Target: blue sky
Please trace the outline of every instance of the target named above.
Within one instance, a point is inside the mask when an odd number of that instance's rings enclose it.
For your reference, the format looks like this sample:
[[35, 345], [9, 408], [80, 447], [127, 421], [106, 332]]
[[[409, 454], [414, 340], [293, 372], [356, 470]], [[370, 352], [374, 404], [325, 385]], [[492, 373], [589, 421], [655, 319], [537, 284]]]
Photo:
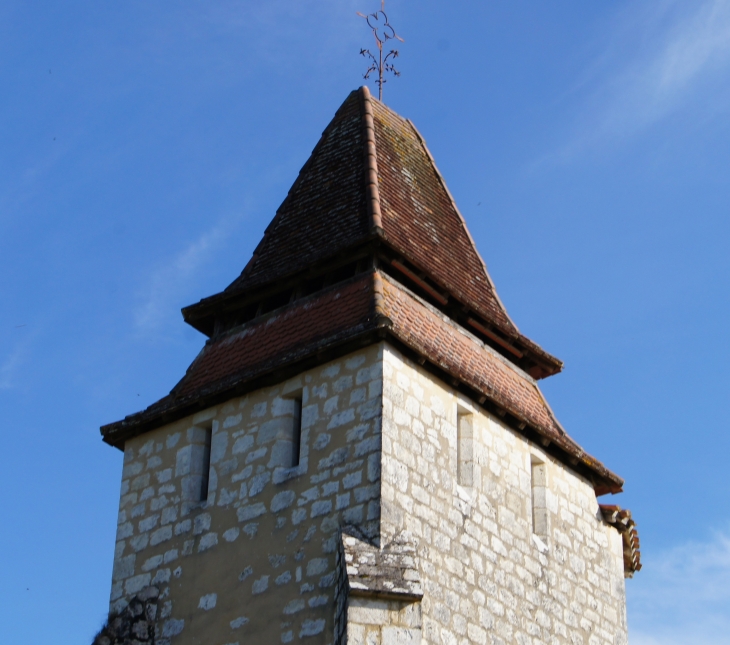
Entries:
[[[183, 323], [178, 309], [223, 288], [239, 273], [325, 126], [349, 91], [361, 85], [365, 62], [357, 53], [372, 38], [355, 12], [376, 10], [376, 0], [155, 1], [5, 0], [0, 6], [0, 404], [4, 427], [0, 465], [4, 527], [0, 534], [0, 641], [10, 643], [88, 643], [103, 619], [110, 585], [121, 453], [101, 443], [97, 427], [144, 407], [168, 392], [200, 349], [204, 338]], [[730, 484], [727, 476], [729, 323], [730, 0], [623, 0], [588, 2], [387, 0], [391, 20], [405, 40], [398, 63], [403, 75], [385, 85], [385, 102], [418, 125], [456, 198], [507, 308], [521, 330], [566, 362], [565, 371], [542, 385], [558, 417], [577, 440], [627, 480], [625, 493], [610, 500], [632, 509], [639, 525], [645, 569], [627, 583], [631, 645], [730, 645]]]

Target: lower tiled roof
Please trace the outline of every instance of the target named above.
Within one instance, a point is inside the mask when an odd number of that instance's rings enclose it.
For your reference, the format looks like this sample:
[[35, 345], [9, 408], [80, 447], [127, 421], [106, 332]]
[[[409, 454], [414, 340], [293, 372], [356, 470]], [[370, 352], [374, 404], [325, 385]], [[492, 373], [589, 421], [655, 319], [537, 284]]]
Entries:
[[196, 410], [234, 395], [246, 384], [288, 366], [296, 366], [307, 360], [324, 362], [332, 357], [325, 353], [352, 341], [375, 342], [389, 337], [425, 359], [432, 366], [476, 392], [522, 423], [523, 427], [556, 445], [575, 467], [579, 463], [591, 473], [600, 492], [618, 492], [624, 482], [576, 444], [561, 427], [533, 379], [471, 334], [392, 279], [376, 271], [366, 273], [300, 300], [209, 341], [170, 394], [145, 410], [102, 428], [103, 439], [114, 445], [122, 446], [125, 439], [191, 414]]
[[558, 445], [566, 452], [620, 487], [624, 482], [584, 450], [569, 437], [556, 418], [534, 380], [440, 312], [424, 303], [389, 278], [384, 277], [385, 314], [393, 322], [392, 333], [407, 345], [454, 377], [481, 393], [517, 418], [534, 428], [541, 435]]
[[321, 351], [375, 330], [377, 325], [374, 314], [372, 276], [365, 274], [343, 284], [339, 284], [307, 298], [302, 299], [207, 342], [184, 376], [168, 395], [144, 410], [101, 428], [103, 439], [109, 443], [120, 447], [127, 438], [143, 433], [190, 414], [202, 406], [210, 405], [236, 388], [286, 366], [317, 355]]
[[211, 386], [215, 388], [224, 387], [228, 381], [237, 381], [284, 363], [291, 362], [317, 351], [323, 344], [330, 344], [343, 337], [351, 337], [374, 327], [373, 316], [372, 280], [370, 275], [364, 275], [353, 281], [327, 290], [317, 296], [301, 300], [213, 341], [209, 342], [189, 369], [186, 375], [171, 393], [178, 397], [193, 396]]

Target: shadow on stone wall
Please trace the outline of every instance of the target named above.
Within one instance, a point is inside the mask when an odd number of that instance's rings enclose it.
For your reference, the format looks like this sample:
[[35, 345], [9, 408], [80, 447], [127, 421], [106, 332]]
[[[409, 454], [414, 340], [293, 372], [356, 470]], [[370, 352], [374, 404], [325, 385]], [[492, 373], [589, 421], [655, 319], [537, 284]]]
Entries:
[[129, 605], [120, 612], [111, 613], [106, 623], [93, 640], [92, 645], [155, 645], [155, 623], [159, 590], [155, 587], [148, 587], [130, 599]]

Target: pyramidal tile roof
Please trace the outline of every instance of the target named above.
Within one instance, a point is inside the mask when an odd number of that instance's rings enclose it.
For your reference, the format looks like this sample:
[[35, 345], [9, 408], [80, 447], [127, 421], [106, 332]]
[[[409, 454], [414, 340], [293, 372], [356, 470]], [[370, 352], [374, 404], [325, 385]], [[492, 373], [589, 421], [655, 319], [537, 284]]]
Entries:
[[531, 374], [539, 378], [561, 371], [563, 363], [521, 334], [506, 312], [466, 226], [424, 142], [414, 125], [372, 97], [365, 86], [349, 95], [324, 132], [243, 271], [226, 290], [184, 310], [187, 322], [209, 334], [212, 311], [244, 294], [300, 274], [304, 270], [376, 241], [389, 253], [392, 266], [420, 282], [439, 300], [474, 313], [474, 323], [513, 356], [529, 355], [537, 363]]
[[377, 235], [427, 273], [446, 290], [483, 313], [502, 329], [514, 335], [517, 330], [499, 299], [471, 237], [419, 133], [411, 122], [402, 118], [370, 95], [367, 87], [351, 93], [335, 115], [241, 275], [226, 290], [231, 293], [276, 280], [364, 240], [370, 235]]
[[185, 320], [211, 337], [171, 394], [142, 411], [101, 428], [104, 440], [120, 448], [130, 438], [252, 390], [263, 387], [367, 345], [385, 340], [504, 420], [508, 424], [590, 479], [598, 494], [620, 491], [624, 481], [587, 453], [567, 435], [546, 402], [535, 379], [557, 372], [563, 364], [520, 334], [501, 303], [464, 223], [416, 128], [371, 97], [365, 87], [350, 94], [325, 131], [241, 275], [226, 290], [183, 310]]

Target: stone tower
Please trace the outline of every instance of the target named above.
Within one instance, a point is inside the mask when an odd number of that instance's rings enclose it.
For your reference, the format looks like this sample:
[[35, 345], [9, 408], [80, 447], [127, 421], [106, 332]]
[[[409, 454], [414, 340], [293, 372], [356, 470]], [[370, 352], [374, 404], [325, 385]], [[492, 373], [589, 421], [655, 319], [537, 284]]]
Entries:
[[325, 131], [242, 273], [225, 290], [183, 310], [185, 321], [208, 337], [203, 349], [171, 393], [144, 410], [102, 428], [103, 440], [125, 452], [110, 608], [131, 631], [103, 642], [154, 642], [160, 645], [228, 645], [294, 643], [325, 645], [558, 644], [623, 645], [627, 642], [624, 579], [639, 568], [638, 539], [629, 513], [616, 506], [600, 506], [596, 496], [620, 492], [624, 481], [576, 444], [557, 421], [536, 382], [562, 370], [562, 363], [519, 332], [504, 308], [462, 218], [417, 129], [360, 88], [349, 95]]

